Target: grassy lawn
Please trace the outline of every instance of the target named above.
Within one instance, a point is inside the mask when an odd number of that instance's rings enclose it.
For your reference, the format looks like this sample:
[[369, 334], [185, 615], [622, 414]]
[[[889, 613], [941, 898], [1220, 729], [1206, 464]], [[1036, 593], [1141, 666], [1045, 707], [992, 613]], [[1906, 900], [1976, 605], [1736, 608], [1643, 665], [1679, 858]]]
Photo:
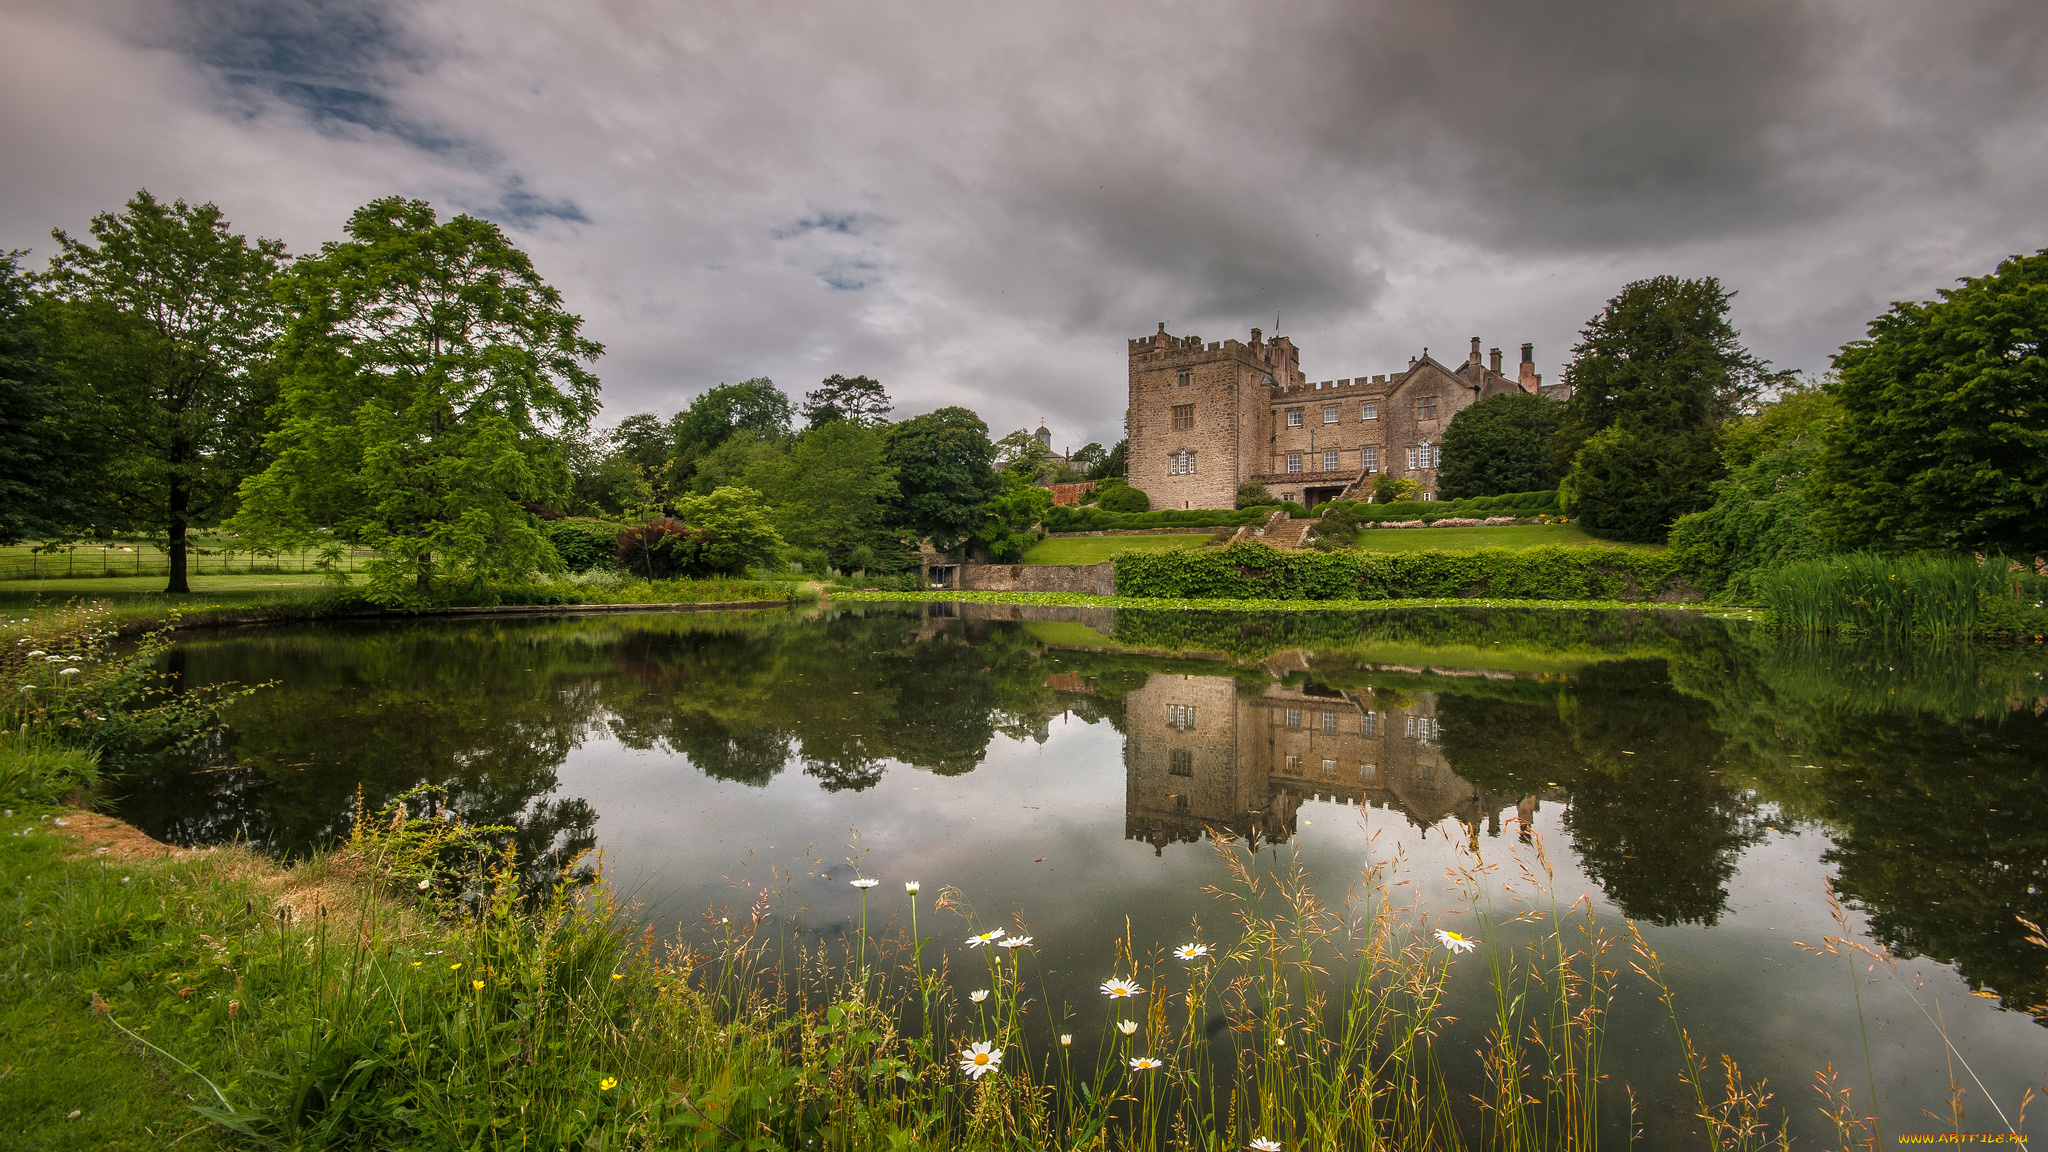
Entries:
[[318, 574], [269, 574], [261, 575], [194, 575], [190, 580], [194, 593], [172, 597], [164, 594], [165, 576], [0, 581], [0, 611], [12, 620], [49, 617], [74, 600], [105, 601], [115, 622], [162, 616], [174, 609], [188, 612], [214, 608], [253, 608], [318, 598], [330, 589], [324, 577]]
[[1618, 544], [1592, 537], [1573, 524], [1531, 525], [1403, 529], [1375, 529], [1364, 532], [1359, 546], [1366, 551], [1416, 551], [1433, 550], [1461, 552], [1492, 548], [1522, 549], [1540, 546], [1604, 546], [1646, 550], [1663, 550], [1663, 545]]
[[1212, 534], [1209, 530], [1196, 532], [1152, 535], [1052, 538], [1041, 541], [1026, 553], [1021, 562], [1032, 565], [1090, 565], [1108, 560], [1120, 553], [1130, 551], [1161, 551], [1198, 546], [1207, 542]]

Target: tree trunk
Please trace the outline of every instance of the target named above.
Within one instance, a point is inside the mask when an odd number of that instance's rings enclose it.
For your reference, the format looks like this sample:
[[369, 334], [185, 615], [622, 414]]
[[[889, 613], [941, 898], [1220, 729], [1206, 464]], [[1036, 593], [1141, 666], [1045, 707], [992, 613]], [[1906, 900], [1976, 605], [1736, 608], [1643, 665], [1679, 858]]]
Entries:
[[169, 454], [169, 504], [166, 528], [169, 576], [166, 594], [189, 594], [186, 533], [190, 496], [183, 469], [190, 452], [184, 441], [178, 440], [172, 443]]

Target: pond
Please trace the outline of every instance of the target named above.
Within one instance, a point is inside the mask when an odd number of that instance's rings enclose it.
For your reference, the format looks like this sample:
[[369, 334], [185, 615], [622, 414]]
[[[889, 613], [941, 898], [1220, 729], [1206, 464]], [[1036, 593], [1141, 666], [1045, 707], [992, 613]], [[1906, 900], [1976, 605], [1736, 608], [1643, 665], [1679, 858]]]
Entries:
[[[1050, 990], [1086, 1014], [1119, 936], [1146, 948], [1229, 936], [1228, 910], [1207, 889], [1226, 880], [1209, 832], [1304, 866], [1337, 902], [1371, 862], [1386, 862], [1431, 915], [1472, 931], [1451, 870], [1498, 864], [1487, 899], [1512, 912], [1501, 878], [1547, 857], [1560, 906], [1583, 897], [1609, 932], [1634, 919], [1665, 962], [1681, 1019], [1708, 1060], [1725, 1051], [1768, 1082], [1797, 1137], [1822, 1138], [1813, 1075], [1831, 1063], [1862, 1103], [1874, 1081], [1887, 1133], [1938, 1130], [1954, 1078], [1967, 1099], [1966, 1131], [2001, 1130], [1986, 1092], [2010, 1115], [2048, 1067], [2048, 955], [2021, 921], [2048, 918], [2048, 659], [2037, 652], [1778, 642], [1745, 623], [1688, 613], [1457, 610], [1266, 614], [942, 605], [856, 604], [802, 611], [343, 625], [187, 636], [169, 656], [186, 683], [276, 683], [234, 707], [227, 730], [190, 757], [124, 784], [120, 813], [158, 837], [189, 845], [243, 838], [289, 856], [345, 836], [359, 795], [372, 807], [422, 782], [445, 786], [467, 818], [515, 824], [527, 857], [543, 872], [601, 846], [607, 873], [660, 929], [699, 939], [709, 914], [746, 909], [764, 889], [781, 930], [808, 940], [843, 938], [860, 906], [854, 875], [876, 876], [871, 918], [901, 917], [904, 880], [958, 889], [981, 926], [1030, 931]], [[1651, 1144], [1688, 1127], [1675, 1034], [1652, 990], [1625, 976], [1608, 1023], [1608, 1071], [1633, 1087]], [[1476, 961], [1452, 979], [1451, 1050], [1477, 1046], [1490, 995]], [[1896, 968], [1810, 952], [1835, 926], [1829, 890], [1844, 902], [1850, 939], [1899, 956]], [[924, 926], [966, 970], [969, 920], [926, 905]]]

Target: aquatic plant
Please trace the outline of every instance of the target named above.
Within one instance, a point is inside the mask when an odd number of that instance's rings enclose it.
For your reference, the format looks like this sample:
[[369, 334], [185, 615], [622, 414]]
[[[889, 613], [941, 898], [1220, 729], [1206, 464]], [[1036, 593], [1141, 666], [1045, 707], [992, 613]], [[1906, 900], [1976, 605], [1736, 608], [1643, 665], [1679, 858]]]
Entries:
[[1777, 629], [1788, 632], [1828, 633], [1851, 631], [1890, 637], [1921, 636], [1939, 640], [1966, 637], [1977, 631], [1978, 619], [1996, 600], [2017, 598], [2020, 582], [2033, 583], [2039, 578], [2031, 568], [2006, 558], [1928, 553], [1899, 556], [1859, 552], [1799, 563], [1755, 575], [1754, 582], [1761, 605], [1772, 611]]

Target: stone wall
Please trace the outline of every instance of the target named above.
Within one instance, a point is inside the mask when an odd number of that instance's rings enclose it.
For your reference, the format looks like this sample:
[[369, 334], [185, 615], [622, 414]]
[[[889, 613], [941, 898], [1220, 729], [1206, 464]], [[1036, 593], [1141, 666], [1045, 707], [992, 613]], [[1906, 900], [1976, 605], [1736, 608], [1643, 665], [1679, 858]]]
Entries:
[[1059, 592], [1109, 596], [1115, 594], [1114, 563], [1104, 562], [1093, 565], [963, 565], [960, 570], [960, 589], [971, 591], [1022, 592]]

